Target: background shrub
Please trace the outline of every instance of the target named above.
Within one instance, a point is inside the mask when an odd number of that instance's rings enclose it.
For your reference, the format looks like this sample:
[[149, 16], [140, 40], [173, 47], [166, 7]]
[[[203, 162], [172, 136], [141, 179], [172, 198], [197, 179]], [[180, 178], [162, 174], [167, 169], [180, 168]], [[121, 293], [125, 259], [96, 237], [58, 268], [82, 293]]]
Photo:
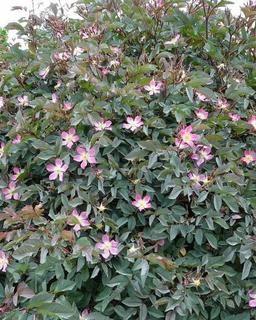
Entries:
[[256, 179], [255, 40], [255, 7], [252, 3], [243, 9], [244, 17], [234, 18], [228, 10], [223, 10], [228, 1], [109, 0], [95, 1], [85, 0], [76, 6], [80, 19], [64, 17], [62, 9], [54, 5], [40, 16], [30, 15], [29, 19], [10, 24], [7, 28], [17, 30], [26, 47], [22, 48], [17, 45], [7, 48], [5, 42], [1, 42], [0, 121], [0, 151], [1, 189], [0, 313], [3, 320], [68, 319], [137, 319], [196, 320], [201, 319], [250, 320], [255, 316], [256, 297], [255, 260], [256, 236]]

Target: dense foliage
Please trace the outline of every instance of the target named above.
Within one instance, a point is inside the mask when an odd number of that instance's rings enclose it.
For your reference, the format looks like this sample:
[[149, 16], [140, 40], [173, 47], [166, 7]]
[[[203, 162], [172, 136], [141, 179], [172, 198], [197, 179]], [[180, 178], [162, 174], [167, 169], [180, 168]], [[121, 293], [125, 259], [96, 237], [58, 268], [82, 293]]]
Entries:
[[61, 9], [53, 5], [41, 16], [31, 14], [27, 20], [10, 24], [8, 28], [17, 30], [24, 47], [14, 45], [1, 51], [0, 90], [0, 223], [0, 318], [5, 320], [104, 319], [135, 319], [198, 320], [202, 319], [241, 320], [254, 319], [256, 303], [256, 171], [255, 44], [255, 26], [256, 6], [252, 2], [243, 9], [243, 17], [234, 18], [225, 7], [228, 1], [140, 0], [86, 0], [76, 5], [79, 18], [66, 18]]

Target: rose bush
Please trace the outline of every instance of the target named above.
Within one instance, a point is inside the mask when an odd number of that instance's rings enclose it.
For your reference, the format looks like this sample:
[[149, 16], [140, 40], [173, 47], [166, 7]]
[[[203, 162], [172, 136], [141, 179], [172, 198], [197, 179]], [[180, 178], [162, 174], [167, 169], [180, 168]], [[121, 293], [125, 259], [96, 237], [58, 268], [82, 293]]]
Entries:
[[256, 183], [255, 32], [256, 6], [252, 2], [242, 9], [245, 16], [236, 18], [227, 10], [223, 10], [228, 1], [140, 0], [84, 0], [76, 5], [79, 18], [64, 17], [62, 9], [53, 5], [39, 17], [33, 14], [20, 22], [8, 25], [8, 29], [16, 29], [25, 46], [14, 45], [1, 50], [0, 113], [0, 168], [1, 172], [0, 293], [0, 313], [3, 320], [104, 319], [136, 319], [197, 320], [202, 319], [249, 320], [255, 317], [256, 277], [255, 255], [256, 243]]

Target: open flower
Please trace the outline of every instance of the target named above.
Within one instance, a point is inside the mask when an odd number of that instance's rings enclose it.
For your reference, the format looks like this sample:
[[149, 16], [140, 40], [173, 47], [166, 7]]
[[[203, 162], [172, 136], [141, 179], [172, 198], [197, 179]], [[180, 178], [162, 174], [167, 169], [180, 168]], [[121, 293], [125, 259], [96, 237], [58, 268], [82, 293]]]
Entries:
[[254, 128], [252, 129], [256, 130], [256, 115], [254, 115], [248, 120], [248, 124], [249, 124]]
[[76, 151], [77, 153], [77, 154], [74, 158], [74, 160], [81, 163], [80, 165], [82, 169], [85, 169], [88, 163], [93, 164], [97, 163], [96, 162], [95, 155], [95, 148], [91, 148], [77, 147]]
[[205, 102], [209, 101], [208, 97], [202, 93], [198, 91], [196, 91], [196, 93], [197, 97], [200, 101]]
[[8, 259], [8, 258], [4, 251], [2, 250], [0, 250], [0, 271], [5, 272], [6, 272], [7, 267], [9, 262]]
[[74, 229], [75, 233], [76, 232], [80, 231], [81, 227], [86, 227], [90, 226], [90, 223], [88, 219], [89, 213], [85, 212], [81, 212], [80, 215], [76, 209], [75, 208], [72, 212], [71, 217], [70, 215], [68, 224], [70, 225], [74, 225], [73, 229]]
[[4, 100], [3, 96], [0, 96], [0, 111], [4, 106]]
[[53, 93], [52, 96], [52, 101], [53, 103], [57, 103], [59, 98], [58, 99], [58, 95], [55, 93]]
[[13, 169], [13, 173], [10, 178], [12, 181], [16, 181], [20, 175], [21, 174], [25, 171], [23, 170], [18, 167], [14, 167]]
[[152, 79], [149, 84], [150, 85], [146, 85], [145, 84], [144, 89], [149, 92], [149, 95], [152, 95], [159, 94], [161, 90], [162, 86], [162, 82], [158, 81], [156, 81], [153, 79]]
[[193, 187], [198, 190], [201, 189], [202, 185], [203, 185], [209, 182], [207, 174], [203, 174], [193, 173], [192, 172], [188, 174], [189, 179], [191, 180], [192, 184]]
[[151, 208], [151, 200], [150, 196], [146, 195], [148, 196], [143, 197], [142, 195], [138, 194], [135, 195], [135, 199], [136, 200], [132, 201], [132, 205], [138, 208], [139, 211], [142, 211], [146, 209]]
[[67, 171], [68, 167], [68, 165], [64, 164], [63, 161], [64, 160], [58, 159], [55, 160], [55, 165], [51, 164], [48, 164], [46, 167], [47, 171], [52, 172], [49, 177], [49, 180], [55, 180], [59, 178], [60, 181], [63, 181], [64, 173], [65, 172]]
[[110, 257], [110, 255], [114, 255], [114, 256], [118, 255], [119, 250], [118, 249], [118, 242], [114, 240], [111, 240], [108, 234], [106, 234], [102, 236], [102, 241], [96, 244], [95, 248], [102, 250], [101, 255], [106, 259]]
[[17, 99], [18, 101], [21, 106], [28, 106], [29, 102], [28, 96], [24, 95], [23, 96], [19, 96]]
[[241, 161], [248, 165], [249, 164], [256, 161], [256, 152], [254, 151], [253, 151], [248, 150], [244, 151], [244, 157], [241, 158]]
[[196, 161], [197, 166], [199, 166], [206, 162], [207, 161], [212, 159], [213, 157], [213, 155], [211, 153], [211, 148], [210, 146], [198, 145], [196, 150], [197, 151], [192, 154], [191, 158]]
[[84, 49], [78, 46], [74, 48], [73, 54], [74, 56], [78, 56], [82, 54], [84, 51]]
[[43, 79], [45, 79], [47, 76], [50, 70], [50, 66], [47, 66], [46, 68], [39, 71], [39, 76]]
[[8, 200], [15, 199], [13, 200], [18, 200], [20, 197], [19, 192], [18, 194], [17, 189], [16, 182], [12, 181], [10, 183], [9, 181], [8, 187], [3, 189], [2, 192], [4, 196], [5, 199]]
[[219, 109], [226, 109], [230, 106], [229, 105], [228, 101], [224, 98], [219, 98], [217, 102], [217, 107], [218, 105]]
[[252, 308], [256, 308], [256, 292], [251, 290], [250, 290], [248, 294], [249, 294], [249, 299], [250, 297], [249, 302], [249, 306]]
[[76, 130], [74, 128], [70, 128], [68, 132], [64, 131], [61, 133], [62, 141], [62, 145], [66, 145], [68, 149], [71, 149], [74, 143], [77, 143], [75, 142], [79, 141], [79, 137], [80, 136], [76, 135]]
[[13, 141], [11, 142], [14, 144], [19, 144], [21, 142], [22, 138], [20, 134], [17, 134]]
[[0, 158], [3, 156], [4, 152], [5, 144], [2, 142], [0, 142]]
[[85, 320], [89, 319], [89, 316], [91, 312], [89, 308], [85, 308], [82, 312], [82, 313], [79, 318], [79, 320]]
[[195, 111], [197, 117], [202, 120], [206, 120], [208, 118], [208, 114], [209, 114], [207, 111], [202, 108]]
[[242, 117], [238, 114], [232, 113], [228, 113], [228, 115], [233, 122], [236, 122], [240, 120], [241, 118]]
[[103, 121], [105, 120], [102, 120], [94, 123], [94, 127], [96, 131], [111, 130], [112, 130], [112, 122], [109, 120]]
[[193, 129], [194, 128], [190, 125], [184, 128], [179, 131], [178, 136], [175, 140], [175, 142], [176, 146], [180, 149], [184, 149], [185, 148], [190, 147], [194, 148], [195, 146], [194, 142], [195, 142], [199, 141], [200, 137], [199, 135], [195, 134], [192, 133]]
[[143, 127], [143, 122], [141, 116], [135, 116], [134, 118], [130, 117], [127, 117], [126, 120], [127, 123], [124, 123], [123, 126], [124, 128], [132, 131], [133, 132], [140, 128], [142, 125]]
[[66, 111], [68, 111], [72, 109], [73, 108], [73, 104], [70, 102], [64, 102], [62, 109]]

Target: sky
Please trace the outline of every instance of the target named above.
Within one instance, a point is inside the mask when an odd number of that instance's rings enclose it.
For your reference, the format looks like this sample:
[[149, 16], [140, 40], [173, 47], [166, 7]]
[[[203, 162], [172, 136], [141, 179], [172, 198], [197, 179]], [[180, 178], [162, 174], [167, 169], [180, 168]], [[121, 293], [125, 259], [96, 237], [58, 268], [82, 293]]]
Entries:
[[[47, 6], [48, 5], [52, 2], [60, 2], [63, 4], [70, 4], [74, 2], [74, 0], [4, 0], [0, 0], [0, 27], [2, 27], [6, 25], [10, 22], [16, 21], [22, 16], [22, 12], [18, 10], [19, 11], [13, 11], [10, 9], [14, 6], [26, 6], [29, 8], [33, 7], [32, 6], [32, 1], [34, 1], [35, 7], [37, 8], [40, 3], [42, 8]], [[247, 2], [246, 0], [233, 0], [234, 4], [230, 6], [231, 9], [233, 14], [235, 15], [239, 14], [240, 10], [240, 6]]]

